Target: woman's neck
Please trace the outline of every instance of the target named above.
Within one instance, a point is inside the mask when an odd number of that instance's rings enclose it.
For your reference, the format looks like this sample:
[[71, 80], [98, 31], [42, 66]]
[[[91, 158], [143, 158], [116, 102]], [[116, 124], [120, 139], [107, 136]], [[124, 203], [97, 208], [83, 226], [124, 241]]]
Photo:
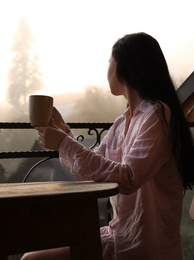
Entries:
[[133, 113], [133, 112], [136, 107], [140, 104], [143, 99], [139, 96], [139, 94], [135, 89], [131, 88], [126, 88], [125, 97], [128, 101], [129, 106], [131, 114], [132, 117]]

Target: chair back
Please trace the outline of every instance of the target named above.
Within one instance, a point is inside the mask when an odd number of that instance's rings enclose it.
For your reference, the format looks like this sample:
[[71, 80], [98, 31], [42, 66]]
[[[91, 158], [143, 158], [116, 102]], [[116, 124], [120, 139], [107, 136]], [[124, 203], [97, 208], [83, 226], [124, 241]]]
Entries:
[[59, 181], [72, 181], [76, 180], [74, 176], [71, 174], [69, 172], [66, 168], [62, 166], [59, 160], [59, 158], [47, 158], [42, 160], [33, 166], [24, 177], [23, 182], [40, 182]]

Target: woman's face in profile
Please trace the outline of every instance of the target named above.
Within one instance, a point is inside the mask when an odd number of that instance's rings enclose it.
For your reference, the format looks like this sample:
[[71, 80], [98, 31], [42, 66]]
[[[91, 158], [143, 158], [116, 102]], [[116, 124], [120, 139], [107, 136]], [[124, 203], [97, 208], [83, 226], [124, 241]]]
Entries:
[[109, 65], [107, 73], [107, 78], [109, 83], [110, 89], [112, 94], [116, 96], [120, 95], [124, 95], [124, 86], [118, 79], [116, 73], [116, 68], [117, 64], [113, 57], [111, 56], [109, 60]]

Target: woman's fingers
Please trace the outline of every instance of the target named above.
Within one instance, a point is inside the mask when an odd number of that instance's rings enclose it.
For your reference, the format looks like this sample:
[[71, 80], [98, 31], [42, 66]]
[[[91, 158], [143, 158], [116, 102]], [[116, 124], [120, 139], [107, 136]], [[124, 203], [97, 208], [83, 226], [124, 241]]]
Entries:
[[39, 138], [39, 141], [42, 146], [44, 146], [45, 142], [44, 136], [45, 128], [46, 127], [38, 126], [34, 128], [38, 131]]
[[66, 136], [66, 133], [58, 128], [54, 127], [48, 127], [38, 126], [34, 128], [38, 131], [39, 139], [39, 141], [41, 145], [50, 149], [54, 150], [58, 150], [59, 146], [62, 141]]
[[57, 125], [59, 128], [61, 124], [65, 124], [65, 122], [62, 117], [59, 111], [54, 107], [53, 108], [52, 116], [54, 120], [56, 125]]
[[33, 128], [36, 129], [39, 133], [40, 131], [40, 133], [44, 131], [45, 127], [41, 126], [37, 126]]
[[61, 121], [62, 117], [58, 110], [54, 107], [53, 108], [52, 115], [55, 120], [57, 121]]
[[55, 123], [53, 118], [52, 117], [49, 123], [49, 126], [54, 128], [58, 128], [57, 127]]

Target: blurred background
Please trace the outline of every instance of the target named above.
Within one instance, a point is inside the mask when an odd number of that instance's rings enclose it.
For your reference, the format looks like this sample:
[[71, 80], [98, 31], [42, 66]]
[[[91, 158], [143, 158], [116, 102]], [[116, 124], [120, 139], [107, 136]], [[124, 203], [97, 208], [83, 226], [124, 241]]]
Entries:
[[[0, 122], [28, 122], [28, 95], [33, 94], [46, 94], [54, 97], [54, 104], [62, 114], [66, 122], [113, 122], [117, 116], [121, 114], [126, 106], [126, 101], [121, 97], [115, 97], [110, 94], [107, 79], [107, 68], [112, 46], [116, 40], [126, 34], [143, 31], [151, 35], [158, 40], [168, 63], [170, 72], [177, 89], [194, 70], [194, 32], [192, 28], [194, 23], [193, 8], [193, 0], [146, 0], [70, 0], [0, 0]], [[0, 151], [31, 150], [36, 143], [37, 136], [35, 130], [0, 130]], [[183, 220], [181, 229], [184, 247], [184, 259], [190, 259], [192, 250], [194, 246], [193, 231], [193, 225], [188, 215], [188, 209], [193, 192], [188, 192], [185, 198]], [[18, 177], [24, 164], [27, 164], [26, 160], [20, 159], [5, 160], [0, 160], [0, 182], [14, 182], [21, 181]]]
[[[102, 111], [96, 102], [104, 103], [103, 97], [112, 100], [113, 104], [123, 102], [119, 98], [111, 97], [106, 76], [108, 64], [112, 46], [116, 40], [125, 34], [143, 31], [150, 34], [158, 40], [166, 58], [173, 79], [177, 88], [192, 73], [194, 66], [194, 33], [191, 27], [194, 21], [192, 0], [179, 1], [171, 0], [156, 1], [152, 0], [145, 1], [141, 0], [81, 0], [0, 0], [0, 103], [0, 121], [6, 121], [19, 120], [23, 119], [28, 120], [27, 115], [28, 96], [35, 93], [48, 94], [55, 97], [55, 104], [67, 119], [82, 120], [79, 116], [83, 115], [85, 121], [87, 116], [80, 113], [77, 119], [73, 116], [77, 102], [95, 93], [99, 98], [95, 103], [91, 102], [96, 108], [96, 112], [92, 111], [93, 118], [97, 113], [101, 114], [98, 119], [104, 120]], [[88, 120], [93, 120], [89, 116]]]

